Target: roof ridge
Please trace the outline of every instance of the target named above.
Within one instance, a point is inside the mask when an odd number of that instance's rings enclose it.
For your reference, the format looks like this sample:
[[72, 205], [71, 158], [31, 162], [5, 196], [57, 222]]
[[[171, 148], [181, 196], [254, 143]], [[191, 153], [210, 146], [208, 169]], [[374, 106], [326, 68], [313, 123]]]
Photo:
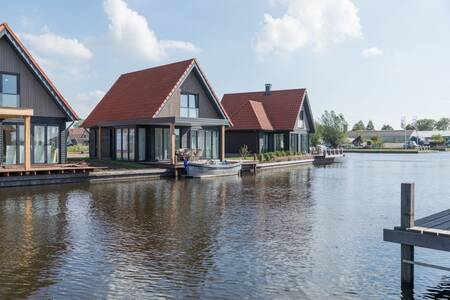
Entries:
[[123, 75], [128, 75], [137, 73], [142, 72], [148, 71], [160, 68], [169, 67], [177, 64], [188, 63], [188, 62], [192, 63], [192, 61], [196, 61], [197, 60], [195, 58], [187, 59], [187, 60], [180, 61], [164, 64], [142, 69], [124, 73], [120, 74]]
[[[241, 92], [225, 93], [224, 96], [227, 95], [247, 94], [260, 93], [265, 93], [265, 91], [263, 90], [259, 91], [243, 92]], [[272, 94], [273, 92], [277, 92], [292, 91], [299, 90], [297, 91], [306, 90], [306, 88], [293, 88], [291, 89], [287, 89], [271, 90]], [[253, 100], [256, 101], [258, 100]], [[259, 100], [258, 102], [260, 102]]]

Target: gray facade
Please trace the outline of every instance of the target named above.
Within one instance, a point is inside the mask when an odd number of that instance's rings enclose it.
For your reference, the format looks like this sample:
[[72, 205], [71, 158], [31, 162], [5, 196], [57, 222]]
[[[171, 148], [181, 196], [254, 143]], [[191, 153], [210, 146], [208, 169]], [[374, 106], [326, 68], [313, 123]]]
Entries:
[[[0, 101], [0, 108], [16, 108], [33, 109], [33, 114], [31, 118], [31, 163], [35, 164], [44, 163], [65, 163], [67, 159], [67, 151], [66, 144], [67, 136], [66, 123], [77, 119], [76, 115], [67, 105], [28, 53], [22, 46], [6, 24], [0, 27], [0, 76], [2, 81], [0, 85], [0, 99], [13, 96], [16, 102], [6, 102]], [[24, 122], [22, 118], [0, 118], [0, 124], [4, 126], [0, 127], [0, 164], [23, 164], [24, 140], [23, 126]], [[15, 92], [6, 91], [4, 85], [13, 79]]]

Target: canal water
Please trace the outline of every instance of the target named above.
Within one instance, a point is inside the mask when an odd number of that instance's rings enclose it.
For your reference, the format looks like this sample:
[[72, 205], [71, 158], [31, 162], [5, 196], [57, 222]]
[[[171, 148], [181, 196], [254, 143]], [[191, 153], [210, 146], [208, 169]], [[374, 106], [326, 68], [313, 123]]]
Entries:
[[[193, 298], [321, 299], [397, 299], [401, 296], [399, 270], [400, 246], [382, 242], [382, 229], [399, 225], [400, 182], [415, 182], [417, 194], [416, 212], [418, 218], [450, 207], [450, 192], [449, 187], [450, 153], [413, 155], [349, 154], [344, 163], [325, 167], [299, 167], [260, 172], [257, 176], [249, 176], [202, 180], [166, 180], [62, 185], [0, 190], [0, 298], [109, 298], [113, 299], [164, 298]], [[415, 298], [436, 298], [450, 296], [450, 273], [416, 266]], [[417, 249], [416, 260], [450, 266], [450, 253]]]

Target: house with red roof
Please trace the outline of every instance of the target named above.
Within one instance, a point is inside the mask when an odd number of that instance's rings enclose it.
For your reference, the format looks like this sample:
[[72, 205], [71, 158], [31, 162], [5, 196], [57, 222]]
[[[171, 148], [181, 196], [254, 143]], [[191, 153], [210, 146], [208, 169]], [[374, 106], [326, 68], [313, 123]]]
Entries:
[[225, 129], [230, 123], [226, 113], [196, 59], [187, 60], [133, 72], [121, 75], [83, 123], [83, 127], [90, 129], [90, 156], [102, 159], [141, 161], [157, 161], [168, 162], [172, 164], [176, 162], [176, 151], [180, 149], [195, 149], [198, 156], [204, 159], [224, 159], [225, 151]]
[[76, 113], [57, 89], [27, 49], [7, 23], [1, 23], [0, 28], [0, 166], [11, 165], [21, 165], [27, 170], [31, 170], [31, 164], [57, 164], [66, 162], [66, 140], [67, 134], [66, 123], [75, 121], [79, 119]]
[[251, 152], [255, 154], [277, 151], [291, 151], [308, 153], [310, 146], [310, 137], [315, 131], [314, 121], [311, 110], [308, 95], [306, 89], [271, 90], [271, 84], [266, 84], [265, 91], [224, 94], [221, 103], [234, 126], [226, 130], [226, 153], [232, 155], [237, 154], [242, 146], [246, 145]]

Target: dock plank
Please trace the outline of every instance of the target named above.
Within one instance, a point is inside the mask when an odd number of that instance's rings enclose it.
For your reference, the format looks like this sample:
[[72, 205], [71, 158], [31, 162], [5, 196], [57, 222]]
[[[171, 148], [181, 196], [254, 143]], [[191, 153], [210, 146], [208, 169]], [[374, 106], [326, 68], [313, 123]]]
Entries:
[[450, 221], [450, 214], [446, 215], [443, 215], [439, 217], [434, 219], [427, 222], [417, 224], [416, 222], [415, 225], [417, 226], [432, 228], [437, 228], [442, 224], [446, 223], [446, 222]]
[[449, 209], [427, 216], [417, 220], [415, 220], [415, 224], [418, 226], [422, 226], [426, 223], [433, 220], [441, 217], [446, 215], [450, 215], [450, 209]]

